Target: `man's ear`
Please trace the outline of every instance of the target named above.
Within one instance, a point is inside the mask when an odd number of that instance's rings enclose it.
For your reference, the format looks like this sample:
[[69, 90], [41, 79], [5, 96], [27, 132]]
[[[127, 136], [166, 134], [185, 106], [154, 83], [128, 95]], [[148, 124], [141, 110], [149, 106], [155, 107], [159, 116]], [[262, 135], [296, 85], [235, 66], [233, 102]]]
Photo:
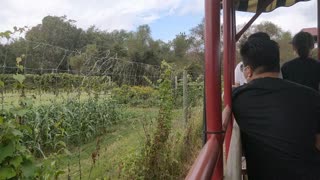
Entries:
[[296, 50], [295, 46], [292, 45], [293, 53], [294, 57], [295, 56], [299, 55], [297, 53], [297, 48]]
[[253, 70], [249, 65], [248, 70], [248, 76], [250, 79], [253, 75]]
[[250, 81], [253, 75], [253, 69], [249, 66], [247, 66], [244, 71], [244, 75], [248, 83]]

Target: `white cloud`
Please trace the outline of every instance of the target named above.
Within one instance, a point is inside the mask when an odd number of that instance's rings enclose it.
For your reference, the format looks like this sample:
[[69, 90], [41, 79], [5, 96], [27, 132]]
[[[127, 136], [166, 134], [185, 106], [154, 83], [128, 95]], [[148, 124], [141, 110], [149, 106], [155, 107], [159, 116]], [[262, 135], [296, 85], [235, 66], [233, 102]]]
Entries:
[[[277, 9], [272, 12], [268, 13], [264, 13], [256, 20], [254, 24], [257, 24], [263, 21], [270, 21], [280, 26], [283, 30], [293, 32], [291, 33], [296, 33], [303, 28], [310, 27], [317, 27], [317, 0], [312, 0], [308, 2], [301, 2], [294, 5], [290, 7], [282, 7]], [[204, 14], [204, 0], [184, 0], [179, 9], [178, 14], [183, 15], [193, 13], [200, 13]], [[237, 25], [239, 25], [248, 22], [254, 14], [252, 13], [237, 12], [236, 21]]]
[[[29, 26], [34, 26], [41, 23], [42, 18], [48, 15], [62, 16], [65, 15], [70, 19], [74, 19], [79, 27], [86, 28], [91, 25], [95, 25], [102, 30], [109, 30], [120, 29], [133, 30], [139, 25], [153, 22], [161, 18], [178, 15], [180, 16], [193, 14], [204, 15], [204, 0], [89, 0], [45, 0], [1, 0], [0, 22], [0, 31], [8, 30], [15, 26], [21, 27], [26, 25]], [[257, 23], [267, 20], [277, 24], [285, 30], [289, 30], [294, 33], [305, 27], [316, 27], [316, 0], [312, 0], [311, 2], [299, 3], [289, 8], [280, 8], [270, 13], [265, 14], [258, 18]], [[237, 13], [237, 24], [241, 24], [248, 21], [253, 14], [251, 13]]]
[[[283, 8], [279, 8], [273, 11], [274, 12], [266, 13], [262, 14], [255, 22], [254, 24], [257, 24], [263, 21], [270, 21], [279, 26], [283, 29], [283, 30], [292, 32], [294, 34], [301, 30], [302, 28], [311, 27], [316, 27], [317, 25], [317, 14], [316, 7], [317, 5], [315, 0], [313, 0], [309, 2], [304, 2], [298, 3], [290, 7]], [[242, 24], [249, 21], [250, 19], [253, 15], [252, 13], [244, 13], [238, 12], [237, 15], [237, 25]]]
[[[301, 2], [294, 5], [290, 7], [282, 7], [277, 9], [272, 12], [268, 13], [264, 13], [256, 20], [254, 24], [257, 24], [263, 21], [270, 21], [280, 26], [283, 30], [292, 32], [294, 34], [301, 30], [302, 28], [311, 27], [317, 27], [317, 0], [312, 0], [308, 2]], [[204, 15], [204, 0], [184, 0], [179, 9], [178, 14], [183, 15], [193, 13], [201, 13]], [[236, 21], [237, 25], [239, 25], [248, 22], [254, 14], [252, 13], [237, 12]]]
[[117, 1], [113, 0], [93, 0], [89, 1], [85, 0], [50, 0], [45, 1], [39, 0], [4, 0], [1, 5], [3, 10], [0, 13], [0, 19], [2, 23], [0, 25], [0, 31], [10, 29], [14, 26], [22, 26], [26, 25], [31, 26], [41, 23], [42, 18], [48, 15], [53, 15], [60, 16], [67, 15], [68, 18], [76, 20], [78, 25], [81, 27], [86, 28], [91, 25], [95, 25], [100, 28], [109, 30], [118, 29], [124, 29], [131, 30], [136, 26], [145, 23], [149, 23], [166, 15], [175, 11], [176, 8], [181, 4], [182, 0], [121, 0]]
[[183, 15], [191, 13], [203, 13], [204, 11], [204, 0], [184, 0], [180, 7], [178, 14], [181, 15]]

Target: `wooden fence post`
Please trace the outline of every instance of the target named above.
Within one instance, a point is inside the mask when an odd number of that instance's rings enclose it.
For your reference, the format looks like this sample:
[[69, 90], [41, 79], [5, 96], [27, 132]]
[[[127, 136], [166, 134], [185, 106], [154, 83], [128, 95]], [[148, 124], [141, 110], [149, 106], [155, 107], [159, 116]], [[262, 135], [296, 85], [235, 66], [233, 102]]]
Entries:
[[187, 72], [185, 69], [183, 72], [183, 110], [185, 125], [187, 124], [188, 120], [188, 87]]

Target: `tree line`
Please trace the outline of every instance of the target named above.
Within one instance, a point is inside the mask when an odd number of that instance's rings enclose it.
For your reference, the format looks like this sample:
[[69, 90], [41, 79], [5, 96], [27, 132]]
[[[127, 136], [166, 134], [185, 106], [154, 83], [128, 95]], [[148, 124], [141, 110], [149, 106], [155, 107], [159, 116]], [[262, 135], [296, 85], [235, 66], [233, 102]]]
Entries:
[[[173, 65], [175, 69], [186, 69], [193, 78], [196, 78], [203, 73], [204, 51], [204, 20], [187, 32], [178, 33], [175, 38], [168, 42], [153, 38], [151, 35], [151, 28], [147, 25], [139, 25], [135, 31], [118, 30], [110, 31], [102, 30], [94, 26], [84, 29], [77, 27], [74, 20], [70, 20], [65, 16], [47, 16], [42, 19], [42, 23], [26, 30], [24, 37], [11, 39], [10, 43], [0, 44], [0, 66], [4, 66], [2, 73], [14, 73], [16, 69], [4, 67], [14, 67], [16, 57], [24, 55], [24, 63], [27, 73], [48, 73], [47, 69], [55, 69], [55, 72], [67, 72], [77, 74], [88, 74], [94, 66], [96, 69], [93, 75], [100, 75], [106, 73], [111, 76], [115, 76], [113, 80], [118, 78], [114, 74], [131, 72], [130, 76], [140, 77], [136, 82], [137, 85], [143, 80], [141, 77], [147, 75], [152, 76], [155, 71], [152, 67], [148, 73], [148, 66], [153, 67], [160, 66], [161, 61], [165, 60]], [[270, 22], [263, 22], [259, 24], [251, 26], [247, 32], [240, 39], [239, 44], [245, 40], [250, 34], [259, 31], [267, 32], [273, 40], [278, 41], [281, 51], [281, 62], [291, 59], [294, 55], [291, 46], [289, 43], [292, 38], [291, 32], [283, 30], [278, 26]], [[28, 68], [37, 70], [27, 72]], [[118, 80], [124, 77], [119, 75]], [[236, 60], [240, 60], [239, 54]]]

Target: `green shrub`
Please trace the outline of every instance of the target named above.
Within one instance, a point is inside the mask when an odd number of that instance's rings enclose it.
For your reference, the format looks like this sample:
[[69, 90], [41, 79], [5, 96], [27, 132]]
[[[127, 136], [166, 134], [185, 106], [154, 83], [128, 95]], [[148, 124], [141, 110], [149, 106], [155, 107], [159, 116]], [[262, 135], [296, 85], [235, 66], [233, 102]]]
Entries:
[[23, 145], [22, 140], [23, 135], [20, 129], [20, 125], [13, 120], [12, 119], [8, 120], [4, 120], [0, 117], [0, 153], [1, 151], [0, 158], [0, 179], [32, 179], [36, 177], [36, 167], [33, 161], [30, 153], [27, 148]]
[[[65, 73], [57, 73], [53, 74], [44, 74], [40, 75], [32, 74], [25, 74], [24, 88], [27, 90], [36, 90], [48, 92], [52, 92], [56, 93], [59, 91], [65, 91], [70, 92], [78, 88], [80, 88], [88, 92], [99, 92], [107, 90], [115, 85], [111, 82], [109, 76], [86, 76], [76, 75]], [[15, 82], [12, 74], [0, 74], [0, 80], [4, 81], [5, 86], [4, 88], [6, 91], [15, 90]]]
[[[159, 112], [155, 124], [149, 129], [145, 129], [149, 126], [143, 125], [146, 138], [140, 149], [134, 150], [124, 158], [119, 166], [121, 170], [120, 177], [124, 179], [182, 179], [185, 175], [188, 166], [184, 165], [191, 163], [188, 161], [193, 161], [197, 152], [201, 147], [201, 127], [202, 129], [201, 120], [201, 107], [197, 112], [197, 114], [193, 115], [185, 127], [181, 123], [173, 124], [173, 114], [174, 102], [173, 104], [174, 96], [172, 86], [170, 66], [163, 62], [162, 68], [163, 72], [159, 81], [159, 101], [160, 99]], [[194, 91], [202, 91], [195, 88]], [[190, 91], [192, 93], [196, 92]]]
[[112, 97], [120, 103], [123, 104], [127, 104], [133, 106], [147, 107], [152, 106], [157, 106], [159, 102], [158, 98], [159, 97], [158, 92], [158, 91], [153, 88], [149, 86], [132, 86], [124, 85], [120, 87], [112, 89]]

